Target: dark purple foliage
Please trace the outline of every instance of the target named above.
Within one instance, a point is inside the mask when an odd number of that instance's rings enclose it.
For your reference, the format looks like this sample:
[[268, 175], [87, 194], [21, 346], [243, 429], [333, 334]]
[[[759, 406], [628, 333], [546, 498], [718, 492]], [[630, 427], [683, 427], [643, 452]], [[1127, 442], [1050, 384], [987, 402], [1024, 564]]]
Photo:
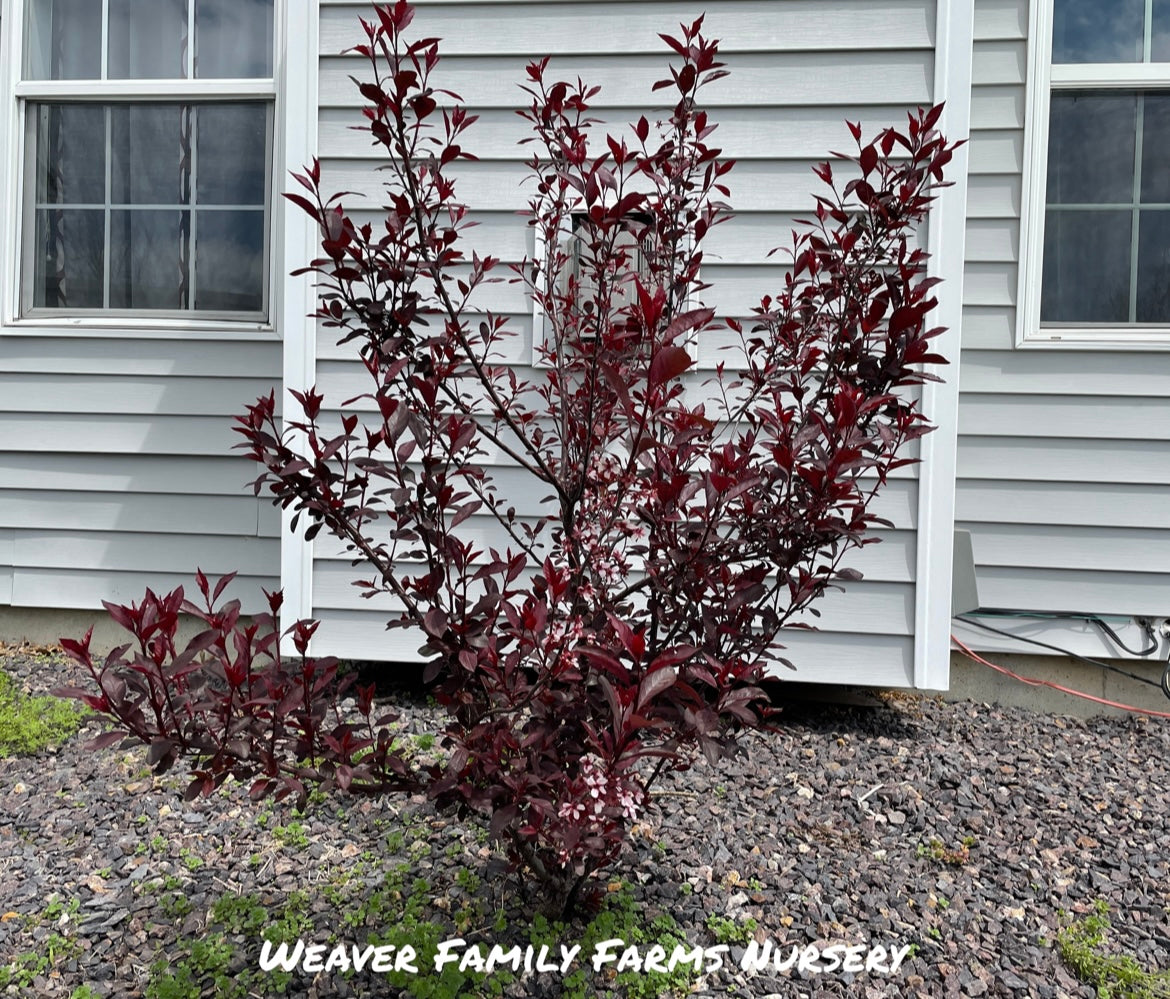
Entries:
[[[661, 123], [639, 118], [628, 135], [598, 136], [589, 109], [597, 88], [547, 79], [548, 59], [528, 65], [524, 117], [532, 127], [530, 220], [544, 254], [510, 270], [546, 317], [534, 334], [540, 365], [526, 374], [503, 362], [509, 320], [476, 311], [475, 292], [501, 271], [496, 258], [464, 255], [460, 239], [471, 222], [452, 181], [473, 120], [454, 95], [432, 87], [439, 42], [404, 38], [414, 11], [400, 3], [379, 8], [356, 52], [370, 62], [365, 128], [387, 157], [385, 217], [376, 225], [351, 218], [338, 195], [323, 193], [318, 163], [296, 178], [306, 193], [287, 195], [320, 224], [323, 255], [307, 268], [319, 277], [320, 319], [354, 345], [370, 378], [368, 392], [337, 407], [315, 390], [294, 393], [288, 427], [281, 427], [273, 395], [258, 400], [238, 422], [250, 457], [264, 468], [254, 488], [342, 542], [364, 569], [363, 593], [392, 595], [401, 611], [390, 624], [422, 630], [428, 678], [449, 715], [446, 765], [420, 774], [395, 754], [365, 692], [355, 725], [338, 716], [333, 663], [303, 658], [312, 625], [295, 625], [296, 663], [280, 659], [272, 617], [241, 624], [235, 603], [217, 611], [203, 579], [205, 634], [180, 653], [172, 642], [181, 593], [110, 612], [141, 641], [137, 654], [118, 653], [97, 671], [84, 642], [67, 648], [93, 669], [103, 694], [84, 698], [151, 747], [161, 767], [182, 753], [200, 760], [194, 791], [209, 790], [231, 773], [263, 793], [319, 781], [362, 794], [424, 786], [438, 803], [482, 813], [515, 857], [552, 884], [571, 888], [614, 859], [658, 772], [731, 751], [737, 730], [763, 725], [770, 714], [758, 683], [782, 660], [776, 636], [832, 584], [858, 577], [843, 563], [879, 523], [869, 504], [911, 442], [930, 429], [908, 392], [938, 363], [926, 317], [936, 303], [914, 235], [954, 148], [934, 130], [941, 107], [910, 114], [905, 132], [888, 129], [869, 142], [850, 124], [859, 150], [815, 169], [825, 186], [804, 231], [792, 235], [790, 266], [747, 323], [718, 321], [700, 302], [704, 237], [727, 218], [725, 178], [733, 165], [708, 143], [715, 128], [698, 104], [700, 90], [726, 73], [699, 20], [664, 40], [679, 59], [656, 86], [676, 101]], [[521, 516], [491, 480], [493, 466], [518, 467], [547, 501], [540, 516]], [[740, 341], [703, 388], [693, 371], [696, 343], [720, 326]], [[507, 546], [486, 550], [472, 538], [473, 519], [499, 524]]]

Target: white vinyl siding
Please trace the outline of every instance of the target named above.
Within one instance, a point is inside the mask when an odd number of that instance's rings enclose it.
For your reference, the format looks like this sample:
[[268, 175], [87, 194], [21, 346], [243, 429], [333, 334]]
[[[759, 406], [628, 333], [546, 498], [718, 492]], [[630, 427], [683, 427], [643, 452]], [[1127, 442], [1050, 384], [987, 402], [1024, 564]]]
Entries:
[[[704, 91], [703, 99], [719, 129], [710, 140], [738, 163], [728, 178], [735, 219], [714, 229], [704, 245], [705, 302], [722, 314], [740, 315], [781, 284], [781, 269], [768, 251], [787, 244], [794, 218], [808, 215], [818, 183], [810, 168], [832, 149], [848, 150], [851, 142], [844, 119], [860, 120], [868, 135], [888, 124], [904, 123], [907, 108], [931, 103], [935, 68], [935, 0], [738, 0], [712, 3], [640, 2], [434, 2], [420, 2], [412, 31], [443, 39], [434, 84], [460, 92], [480, 119], [462, 142], [481, 161], [457, 166], [457, 197], [470, 205], [479, 227], [469, 230], [467, 246], [514, 262], [533, 252], [531, 231], [517, 214], [530, 196], [519, 184], [528, 147], [516, 146], [525, 125], [515, 114], [525, 62], [551, 52], [550, 75], [604, 85], [591, 110], [616, 129], [659, 106], [649, 89], [672, 56], [657, 37], [706, 11], [705, 33], [718, 39], [731, 75]], [[882, 541], [851, 558], [866, 579], [820, 602], [822, 633], [793, 632], [783, 639], [799, 669], [795, 679], [899, 685], [913, 685], [919, 468], [901, 469], [877, 505], [895, 524]], [[361, 99], [348, 76], [368, 73], [362, 59], [336, 55], [357, 41], [365, 5], [323, 0], [321, 28], [321, 143], [324, 187], [361, 192], [372, 207], [380, 203], [379, 151], [349, 126], [360, 121]], [[311, 611], [323, 621], [313, 648], [320, 652], [368, 659], [416, 659], [421, 640], [417, 633], [385, 630], [390, 600], [363, 601], [351, 581], [360, 574], [324, 534], [313, 546]], [[504, 283], [482, 288], [477, 307], [507, 315], [519, 336], [502, 344], [508, 362], [524, 370], [532, 358], [532, 309], [518, 286]], [[314, 379], [334, 404], [365, 389], [351, 345], [336, 347], [333, 330], [318, 330]], [[499, 473], [502, 494], [514, 496], [521, 514], [535, 515], [516, 474], [490, 455], [485, 460]], [[699, 343], [695, 391], [723, 355], [716, 337]], [[504, 548], [506, 540], [488, 517], [476, 516], [468, 525], [479, 538]], [[359, 209], [364, 201], [350, 197], [346, 209]], [[607, 20], [621, 30], [597, 30]]]
[[[148, 586], [158, 592], [182, 584], [189, 589], [196, 566], [211, 574], [240, 571], [233, 592], [252, 610], [262, 607], [261, 587], [278, 587], [280, 514], [246, 487], [256, 467], [231, 449], [240, 437], [230, 431], [233, 415], [279, 380], [279, 346], [266, 344], [262, 359], [255, 344], [202, 344], [202, 362], [185, 366], [189, 346], [176, 341], [80, 340], [78, 351], [57, 353], [70, 340], [0, 339], [16, 370], [0, 375], [0, 526], [0, 565], [4, 565], [3, 530], [11, 531], [11, 583], [6, 602], [16, 606], [97, 608], [102, 600], [137, 601]], [[92, 346], [103, 347], [101, 364], [88, 364]], [[162, 372], [192, 369], [197, 372], [172, 377]]]
[[[1170, 431], [1170, 355], [1154, 351], [1018, 349], [1015, 341], [1025, 120], [1029, 0], [977, 0], [971, 146], [971, 197], [967, 226], [956, 522], [971, 533], [981, 604], [991, 607], [1120, 615], [1166, 616], [1170, 611]], [[1114, 652], [1091, 627], [1031, 621], [1006, 624], [996, 623], [1088, 655]], [[959, 634], [976, 648], [1025, 652], [1029, 646], [961, 629]]]

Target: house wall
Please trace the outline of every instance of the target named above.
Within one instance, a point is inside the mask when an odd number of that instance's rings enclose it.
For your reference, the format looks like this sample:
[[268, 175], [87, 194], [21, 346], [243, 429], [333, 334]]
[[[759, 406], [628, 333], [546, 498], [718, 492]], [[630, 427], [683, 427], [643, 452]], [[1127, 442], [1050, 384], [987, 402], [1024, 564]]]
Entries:
[[[749, 0], [697, 3], [657, 2], [442, 2], [420, 3], [415, 28], [444, 39], [437, 83], [461, 93], [481, 120], [464, 143], [481, 161], [460, 167], [458, 195], [471, 205], [480, 227], [472, 231], [470, 245], [513, 262], [532, 252], [532, 234], [516, 211], [524, 208], [522, 121], [513, 114], [525, 62], [550, 52], [556, 73], [604, 85], [595, 111], [616, 125], [653, 111], [650, 83], [661, 76], [669, 54], [656, 35], [707, 10], [707, 33], [721, 39], [731, 76], [709, 89], [705, 98], [720, 128], [714, 139], [738, 165], [729, 178], [736, 219], [716, 229], [705, 245], [709, 304], [723, 314], [741, 315], [778, 283], [778, 267], [766, 254], [786, 242], [793, 217], [807, 212], [815, 182], [810, 167], [830, 150], [850, 147], [844, 119], [860, 120], [868, 132], [903, 120], [906, 108], [931, 102], [935, 71], [935, 0]], [[866, 579], [822, 601], [821, 633], [794, 632], [786, 641], [803, 679], [906, 685], [913, 681], [918, 470], [909, 468], [890, 484], [878, 506], [895, 527], [853, 560]], [[376, 206], [380, 180], [367, 136], [348, 128], [360, 119], [360, 98], [348, 76], [363, 74], [361, 60], [336, 54], [358, 40], [364, 4], [323, 0], [321, 8], [320, 138], [326, 187], [365, 193]], [[341, 655], [382, 659], [415, 658], [419, 637], [383, 629], [390, 602], [364, 601], [350, 582], [358, 574], [332, 540], [317, 539], [311, 566], [311, 608], [323, 623], [314, 648]], [[347, 349], [334, 346], [329, 330], [320, 330], [317, 339], [315, 379], [330, 400], [344, 400], [363, 390], [362, 376]], [[524, 370], [531, 358], [531, 308], [515, 285], [501, 284], [485, 289], [480, 306], [508, 314], [520, 335], [511, 343], [509, 361]], [[486, 543], [506, 544], [488, 517], [479, 517], [471, 526]], [[699, 369], [709, 371], [720, 357], [717, 338], [699, 347]], [[514, 471], [499, 465], [505, 488], [523, 502], [525, 492]]]
[[[1028, 0], [977, 0], [959, 422], [956, 526], [971, 530], [980, 601], [986, 607], [1164, 617], [1170, 614], [1170, 397], [1170, 353], [1015, 347], [1027, 74]], [[1120, 654], [1085, 623], [999, 621], [988, 622], [1086, 654]], [[959, 627], [963, 639], [978, 648], [1028, 652], [1028, 646]], [[1132, 626], [1126, 633], [1131, 645], [1145, 640]]]
[[[266, 606], [260, 589], [280, 586], [280, 513], [248, 490], [256, 466], [231, 450], [240, 437], [231, 431], [232, 416], [282, 381], [283, 338], [306, 308], [284, 309], [292, 284], [285, 281], [284, 295], [274, 295], [275, 329], [172, 329], [121, 328], [111, 322], [7, 325], [0, 329], [0, 637], [51, 639], [90, 623], [103, 600], [139, 600], [146, 586], [160, 592], [190, 582], [197, 566], [212, 576], [238, 570], [239, 579], [232, 591], [250, 611]], [[13, 312], [18, 265], [10, 236], [16, 229], [22, 122], [16, 119], [13, 86], [22, 51], [16, 0], [0, 0], [0, 230], [0, 285], [4, 318]], [[277, 127], [276, 163], [303, 162], [315, 144], [299, 124], [309, 103], [294, 93], [294, 83], [316, 79], [303, 69], [315, 47], [316, 10], [312, 0], [294, 0], [282, 8], [281, 23], [290, 40], [313, 38], [303, 55], [291, 43], [277, 62], [288, 78], [280, 99], [289, 119]], [[274, 249], [302, 236], [296, 225], [281, 219], [279, 201], [274, 207]]]
[[279, 514], [244, 487], [255, 474], [252, 464], [232, 451], [231, 415], [280, 380], [280, 343], [248, 342], [11, 335], [0, 335], [0, 603], [15, 607], [100, 608], [102, 600], [138, 600], [147, 586], [159, 591], [190, 582], [197, 565], [211, 575], [240, 570], [235, 591], [249, 607], [258, 606], [259, 586], [279, 586]]

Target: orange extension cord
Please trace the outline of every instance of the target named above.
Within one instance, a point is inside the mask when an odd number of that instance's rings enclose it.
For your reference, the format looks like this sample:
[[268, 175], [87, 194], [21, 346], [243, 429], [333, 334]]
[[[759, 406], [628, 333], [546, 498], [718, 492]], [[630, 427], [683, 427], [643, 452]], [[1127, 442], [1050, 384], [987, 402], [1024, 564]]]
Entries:
[[1031, 686], [1043, 686], [1104, 705], [1153, 717], [1170, 719], [1170, 712], [1160, 712], [1124, 704], [1101, 698], [1047, 681], [1021, 676], [1003, 667], [990, 662], [980, 656], [952, 634], [950, 639], [965, 656], [1004, 675]]

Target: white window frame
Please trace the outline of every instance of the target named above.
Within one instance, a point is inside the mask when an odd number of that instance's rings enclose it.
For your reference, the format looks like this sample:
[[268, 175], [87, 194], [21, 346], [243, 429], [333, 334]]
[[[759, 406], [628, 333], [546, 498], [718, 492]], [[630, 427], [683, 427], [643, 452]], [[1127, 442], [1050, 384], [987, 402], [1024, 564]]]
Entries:
[[[1052, 65], [1053, 0], [1031, 0], [1022, 200], [1016, 343], [1017, 347], [1104, 350], [1170, 350], [1170, 323], [1109, 325], [1097, 324], [1040, 324], [1047, 177], [1047, 159], [1050, 99], [1054, 91], [1091, 89], [1127, 91], [1170, 88], [1170, 63], [1093, 63]], [[1146, 45], [1149, 52], [1151, 0], [1146, 0]]]
[[[266, 319], [202, 316], [197, 312], [84, 310], [22, 315], [24, 252], [26, 164], [30, 152], [26, 126], [28, 102], [78, 97], [77, 81], [24, 81], [25, 15], [29, 0], [0, 0], [0, 159], [0, 335], [129, 337], [133, 338], [278, 340], [289, 317], [296, 318], [297, 309], [288, 307], [287, 257], [306, 263], [305, 228], [281, 196], [289, 169], [299, 169], [314, 155], [316, 138], [316, 50], [318, 0], [275, 0], [273, 24], [273, 77], [256, 79], [110, 80], [85, 85], [84, 98], [102, 103], [141, 97], [142, 101], [265, 100], [273, 106], [268, 204], [266, 208]], [[305, 79], [313, 82], [312, 93], [298, 84]]]

